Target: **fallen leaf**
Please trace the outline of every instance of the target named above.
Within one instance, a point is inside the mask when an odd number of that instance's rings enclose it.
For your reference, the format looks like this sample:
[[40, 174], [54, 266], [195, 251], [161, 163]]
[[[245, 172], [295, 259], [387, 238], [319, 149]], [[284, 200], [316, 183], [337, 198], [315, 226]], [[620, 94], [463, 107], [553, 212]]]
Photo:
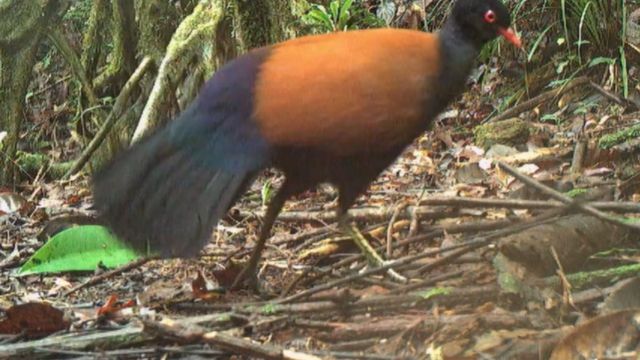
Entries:
[[33, 302], [14, 306], [6, 311], [6, 318], [0, 322], [0, 333], [7, 334], [19, 334], [24, 333], [27, 337], [32, 338], [43, 337], [55, 332], [67, 329], [70, 323], [64, 317], [64, 313], [48, 304], [39, 302]]
[[606, 358], [618, 358], [626, 352], [636, 350], [639, 344], [640, 332], [637, 325], [640, 320], [640, 311], [636, 310], [625, 310], [594, 318], [578, 326], [561, 340], [552, 353], [550, 360], [560, 360]]
[[192, 280], [192, 290], [194, 298], [205, 300], [217, 299], [225, 293], [224, 289], [217, 287], [213, 287], [210, 281], [205, 278], [202, 271], [198, 270], [196, 279]]
[[0, 215], [5, 214], [10, 214], [18, 212], [25, 208], [29, 202], [25, 198], [20, 195], [16, 193], [10, 192], [5, 192], [0, 194]]

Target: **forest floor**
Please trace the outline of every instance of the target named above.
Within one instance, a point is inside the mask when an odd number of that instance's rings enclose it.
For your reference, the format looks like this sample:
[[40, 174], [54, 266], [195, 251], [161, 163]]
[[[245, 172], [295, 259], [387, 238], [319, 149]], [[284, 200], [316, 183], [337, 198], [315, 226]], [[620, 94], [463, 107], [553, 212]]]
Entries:
[[628, 127], [640, 118], [637, 106], [578, 79], [576, 86], [554, 91], [511, 114], [520, 117], [478, 128], [491, 109], [485, 102], [503, 82], [499, 77], [476, 86], [441, 116], [434, 129], [417, 140], [392, 167], [383, 173], [352, 208], [353, 220], [394, 269], [409, 281], [395, 282], [378, 269], [369, 269], [356, 247], [336, 230], [334, 215], [336, 192], [327, 185], [289, 200], [277, 222], [258, 271], [264, 296], [227, 289], [253, 247], [266, 199], [283, 179], [277, 172], [267, 170], [218, 227], [210, 243], [196, 259], [140, 260], [125, 269], [19, 276], [15, 273], [48, 238], [75, 224], [85, 224], [93, 215], [89, 179], [81, 176], [70, 181], [50, 181], [38, 176], [15, 192], [0, 192], [0, 295], [0, 308], [8, 309], [0, 326], [0, 349], [0, 357], [47, 358], [211, 358], [358, 359], [569, 358], [578, 354], [605, 354], [611, 358], [636, 358], [639, 334], [636, 324], [639, 293], [636, 213], [640, 213], [638, 141], [634, 138], [611, 145], [603, 145], [602, 136]]

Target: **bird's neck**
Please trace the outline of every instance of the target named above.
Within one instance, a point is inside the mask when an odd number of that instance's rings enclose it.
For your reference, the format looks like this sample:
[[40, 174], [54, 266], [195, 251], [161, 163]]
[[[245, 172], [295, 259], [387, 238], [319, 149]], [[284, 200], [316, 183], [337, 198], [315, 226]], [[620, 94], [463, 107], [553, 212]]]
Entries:
[[467, 32], [459, 26], [457, 22], [449, 20], [439, 33], [439, 44], [442, 56], [441, 61], [442, 66], [439, 87], [441, 90], [439, 96], [441, 102], [447, 103], [460, 94], [463, 90], [475, 60], [479, 53], [482, 45], [477, 42], [466, 34]]
[[487, 40], [483, 40], [477, 30], [469, 27], [464, 27], [457, 21], [453, 17], [449, 17], [440, 31], [440, 35], [442, 38], [446, 38], [447, 42], [451, 44], [465, 45], [465, 47], [474, 48], [478, 53]]

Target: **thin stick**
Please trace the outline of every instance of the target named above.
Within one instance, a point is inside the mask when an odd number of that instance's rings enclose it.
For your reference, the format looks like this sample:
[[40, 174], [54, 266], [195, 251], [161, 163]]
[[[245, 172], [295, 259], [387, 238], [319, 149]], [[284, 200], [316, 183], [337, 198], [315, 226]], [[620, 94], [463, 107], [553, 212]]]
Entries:
[[515, 169], [504, 163], [498, 162], [499, 167], [506, 172], [527, 185], [534, 188], [544, 194], [579, 210], [584, 213], [615, 225], [624, 227], [636, 231], [640, 231], [640, 226], [636, 224], [624, 222], [618, 218], [602, 212], [589, 205], [573, 199], [541, 183], [534, 179], [520, 173]]
[[130, 270], [134, 269], [141, 266], [145, 264], [151, 260], [157, 259], [157, 257], [146, 257], [131, 262], [122, 266], [112, 270], [93, 277], [87, 281], [81, 284], [76, 286], [68, 291], [64, 295], [65, 297], [81, 289], [91, 286], [95, 285], [109, 278]]
[[590, 82], [589, 78], [585, 77], [578, 77], [562, 87], [545, 92], [529, 100], [517, 105], [489, 120], [490, 122], [494, 122], [516, 116], [521, 113], [532, 109], [540, 104], [555, 98], [564, 92], [566, 92], [577, 86]]
[[178, 339], [188, 343], [199, 342], [205, 342], [219, 347], [237, 354], [266, 359], [296, 359], [319, 360], [320, 358], [310, 355], [288, 350], [278, 348], [272, 345], [266, 345], [241, 338], [232, 336], [220, 331], [213, 331], [207, 332], [202, 328], [194, 326], [187, 328], [169, 319], [166, 319], [161, 322], [149, 321], [143, 320], [146, 331], [151, 331], [173, 339]]
[[[312, 288], [282, 299], [277, 300], [276, 303], [288, 303], [334, 287], [340, 285], [371, 275], [381, 273], [389, 269], [406, 265], [421, 259], [445, 252], [461, 249], [466, 251], [460, 251], [456, 252], [457, 257], [448, 257], [447, 261], [452, 260], [467, 253], [469, 248], [476, 249], [485, 246], [490, 243], [495, 239], [520, 232], [533, 226], [537, 226], [540, 222], [557, 217], [559, 212], [563, 212], [565, 209], [555, 209], [539, 216], [517, 224], [502, 230], [499, 230], [489, 235], [476, 237], [469, 241], [463, 243], [432, 251], [423, 252], [423, 253], [405, 257], [392, 261], [386, 263], [378, 267], [357, 274], [353, 274]], [[437, 261], [431, 264], [424, 270], [429, 270], [441, 264]]]

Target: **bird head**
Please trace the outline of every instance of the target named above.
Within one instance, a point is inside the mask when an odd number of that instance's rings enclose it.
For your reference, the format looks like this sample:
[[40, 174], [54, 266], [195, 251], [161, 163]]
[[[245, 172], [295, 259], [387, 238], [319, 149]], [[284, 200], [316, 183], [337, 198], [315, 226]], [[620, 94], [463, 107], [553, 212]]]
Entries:
[[499, 36], [504, 37], [508, 42], [521, 49], [522, 44], [520, 39], [510, 26], [511, 20], [509, 12], [505, 5], [499, 0], [458, 0], [454, 5], [451, 15], [453, 19], [464, 31], [467, 35], [477, 39], [480, 43], [485, 43]]

